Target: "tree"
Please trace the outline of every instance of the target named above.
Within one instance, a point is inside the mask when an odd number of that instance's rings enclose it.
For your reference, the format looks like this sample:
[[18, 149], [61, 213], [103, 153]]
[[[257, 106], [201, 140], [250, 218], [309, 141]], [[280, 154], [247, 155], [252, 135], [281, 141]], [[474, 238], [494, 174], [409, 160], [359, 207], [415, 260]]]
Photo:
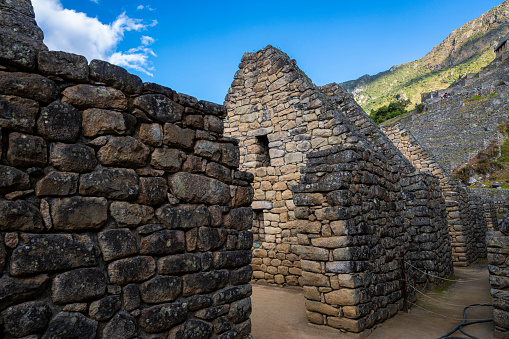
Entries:
[[406, 107], [410, 105], [410, 100], [400, 100], [389, 103], [389, 105], [383, 106], [376, 110], [372, 110], [370, 115], [372, 119], [373, 119], [375, 123], [379, 124], [385, 121], [393, 118], [402, 114], [407, 113]]

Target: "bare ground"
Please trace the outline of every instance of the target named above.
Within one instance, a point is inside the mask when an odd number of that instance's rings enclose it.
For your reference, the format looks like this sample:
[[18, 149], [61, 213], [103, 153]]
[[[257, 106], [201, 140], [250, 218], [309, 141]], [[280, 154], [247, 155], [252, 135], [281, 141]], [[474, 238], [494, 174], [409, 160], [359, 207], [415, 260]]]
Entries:
[[[418, 294], [417, 306], [412, 306], [408, 314], [402, 312], [375, 328], [369, 338], [378, 339], [438, 338], [451, 330], [459, 324], [463, 317], [463, 307], [475, 303], [491, 303], [489, 277], [486, 265], [478, 265], [473, 267], [463, 268], [455, 268], [455, 275], [460, 277], [460, 281], [471, 280], [467, 282], [457, 282], [443, 292], [427, 292], [427, 297]], [[351, 338], [350, 336], [332, 328], [310, 324], [306, 319], [303, 294], [300, 288], [283, 288], [268, 286], [253, 285], [253, 293], [252, 334], [254, 339], [278, 339], [283, 338], [302, 339]], [[469, 326], [465, 328], [468, 333], [480, 339], [488, 339], [493, 337], [494, 326], [492, 322]], [[467, 311], [468, 320], [492, 318], [492, 307], [476, 307]], [[465, 337], [461, 332], [456, 332], [454, 336]]]

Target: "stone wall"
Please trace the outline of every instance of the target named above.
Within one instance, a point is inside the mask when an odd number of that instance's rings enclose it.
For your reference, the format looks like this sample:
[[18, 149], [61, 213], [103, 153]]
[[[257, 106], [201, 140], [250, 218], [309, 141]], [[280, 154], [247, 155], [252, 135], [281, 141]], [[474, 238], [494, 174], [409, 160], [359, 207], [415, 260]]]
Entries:
[[[452, 271], [452, 261], [443, 200], [438, 179], [430, 174], [420, 173], [373, 123], [352, 98], [335, 89], [331, 90], [315, 86], [286, 54], [268, 45], [264, 50], [244, 55], [225, 102], [228, 112], [225, 134], [240, 139], [240, 167], [254, 174], [254, 239], [253, 280], [258, 283], [304, 286], [308, 319], [313, 323], [331, 326], [347, 332], [362, 333], [396, 313], [403, 305], [401, 277], [401, 255], [415, 266], [428, 268], [436, 275], [447, 277]], [[419, 253], [426, 248], [432, 253]]]
[[505, 189], [476, 188], [470, 189], [473, 193], [482, 197], [483, 199], [493, 201], [496, 209], [497, 214], [501, 216], [509, 213], [509, 190]]
[[[223, 136], [224, 106], [202, 101], [155, 84], [146, 83], [119, 67], [97, 60], [90, 63], [82, 56], [31, 48], [42, 39], [34, 21], [30, 1], [1, 0], [0, 5], [0, 116], [0, 271], [0, 319], [4, 338], [32, 337], [57, 338], [250, 338], [251, 266], [252, 174], [239, 171], [239, 149], [235, 140]], [[21, 26], [29, 31], [13, 35], [14, 28]], [[13, 22], [18, 17], [29, 21], [32, 26]], [[33, 31], [36, 38], [25, 38]]]
[[[474, 262], [478, 259], [486, 257], [484, 239], [488, 224], [484, 205], [490, 202], [486, 199], [481, 199], [470, 193], [469, 189], [453, 178], [442, 166], [416, 139], [411, 133], [398, 123], [382, 126], [382, 129], [394, 144], [412, 163], [419, 170], [431, 173], [439, 178], [446, 207], [449, 233], [451, 240], [453, 260], [456, 266], [466, 266]], [[490, 210], [490, 219], [497, 217], [492, 215]]]
[[509, 335], [509, 226], [507, 218], [501, 224], [500, 231], [493, 231], [488, 233], [487, 241], [488, 247], [488, 258], [492, 299], [493, 299], [494, 312], [493, 316], [495, 324], [494, 338], [507, 338]]

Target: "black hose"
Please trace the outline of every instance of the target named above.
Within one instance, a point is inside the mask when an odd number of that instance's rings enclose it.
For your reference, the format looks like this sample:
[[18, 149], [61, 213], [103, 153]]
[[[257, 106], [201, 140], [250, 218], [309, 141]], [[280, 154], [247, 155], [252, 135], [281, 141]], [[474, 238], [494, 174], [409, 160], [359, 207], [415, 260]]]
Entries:
[[[466, 310], [471, 307], [480, 306], [494, 306], [491, 304], [473, 304], [466, 306], [463, 310], [463, 321], [457, 326], [452, 330], [443, 336], [442, 336], [437, 339], [471, 339], [469, 338], [476, 339], [480, 339], [470, 334], [469, 334], [464, 331], [463, 327], [466, 326], [479, 323], [490, 322], [494, 320], [492, 319], [488, 319], [480, 320], [469, 322], [467, 322]], [[468, 337], [464, 337], [450, 336], [454, 333], [459, 330], [462, 333]]]

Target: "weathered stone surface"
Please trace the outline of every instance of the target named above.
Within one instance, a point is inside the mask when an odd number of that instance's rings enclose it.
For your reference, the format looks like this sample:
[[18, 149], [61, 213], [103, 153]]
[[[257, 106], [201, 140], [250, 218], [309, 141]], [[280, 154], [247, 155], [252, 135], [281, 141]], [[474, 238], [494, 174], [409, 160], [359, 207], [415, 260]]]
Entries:
[[210, 141], [208, 140], [198, 140], [195, 145], [194, 149], [194, 153], [197, 155], [210, 160], [215, 161], [219, 161], [221, 158], [221, 146], [219, 143]]
[[80, 184], [79, 193], [85, 195], [92, 195], [105, 197], [110, 199], [129, 200], [135, 199], [139, 190], [138, 176], [134, 170], [126, 169], [102, 169], [102, 170], [83, 175], [80, 178]]
[[61, 235], [54, 234], [50, 235], [42, 235], [22, 234], [21, 237], [24, 245], [18, 247], [13, 251], [10, 264], [11, 274], [17, 276], [52, 271], [97, 265], [97, 258], [99, 251], [92, 240], [88, 235], [77, 235], [73, 234]]
[[202, 266], [202, 261], [200, 257], [194, 254], [188, 253], [184, 254], [179, 254], [163, 257], [158, 260], [158, 272], [161, 274], [165, 274], [172, 275], [170, 274], [188, 273], [197, 272], [201, 270]]
[[63, 171], [76, 172], [81, 173], [91, 171], [97, 166], [97, 160], [93, 148], [80, 144], [72, 144], [56, 143], [52, 145], [50, 155], [50, 163], [55, 167]]
[[229, 310], [228, 316], [230, 320], [234, 323], [240, 323], [249, 319], [251, 312], [251, 299], [249, 298], [245, 298], [245, 299], [238, 301], [232, 303]]
[[239, 148], [232, 144], [222, 144], [221, 147], [221, 162], [225, 165], [230, 167], [237, 168], [239, 167], [240, 159], [240, 153]]
[[119, 312], [111, 319], [105, 327], [102, 334], [103, 338], [114, 339], [130, 339], [136, 337], [139, 331], [137, 324], [136, 319], [130, 315], [124, 312]]
[[73, 303], [71, 304], [66, 304], [68, 305], [64, 306], [63, 311], [68, 312], [76, 312], [85, 313], [88, 307], [88, 304], [86, 303]]
[[30, 188], [30, 183], [28, 174], [13, 167], [0, 165], [0, 194], [5, 194], [14, 191], [21, 190], [25, 190]]
[[125, 202], [113, 202], [110, 206], [110, 213], [111, 215], [120, 227], [135, 227], [141, 224], [147, 223], [154, 215], [154, 211], [152, 207], [136, 204]]
[[254, 193], [252, 186], [249, 186], [245, 187], [238, 187], [235, 194], [235, 207], [249, 207], [253, 201]]
[[48, 275], [39, 275], [35, 277], [25, 278], [14, 278], [7, 276], [0, 278], [0, 311], [11, 305], [32, 299], [44, 291], [49, 280]]
[[156, 215], [158, 219], [170, 229], [185, 229], [210, 225], [211, 215], [209, 210], [205, 206], [187, 205], [181, 205], [175, 206], [169, 205], [165, 205], [156, 210]]
[[228, 280], [228, 270], [219, 270], [217, 271], [206, 272], [186, 275], [183, 278], [183, 291], [182, 289], [183, 296], [191, 296], [191, 295], [207, 293], [223, 288], [227, 284]]
[[218, 252], [214, 252], [214, 266], [217, 270], [217, 268], [234, 268], [244, 266], [249, 264], [251, 260], [252, 256], [251, 251], [245, 250], [241, 250], [239, 251]]
[[126, 137], [113, 137], [109, 139], [107, 144], [99, 149], [97, 156], [98, 159], [101, 164], [112, 166], [118, 166], [132, 168], [137, 168], [142, 167], [146, 164], [147, 158], [150, 152], [148, 147], [133, 137], [128, 136]]
[[58, 90], [57, 86], [53, 81], [38, 74], [33, 74], [14, 72], [6, 72], [0, 71], [0, 94], [13, 95], [47, 103], [55, 100], [58, 94]]
[[37, 122], [37, 128], [38, 134], [48, 140], [67, 142], [75, 142], [78, 137], [81, 126], [81, 114], [77, 109], [70, 105], [56, 100], [42, 110], [41, 114]]
[[248, 265], [244, 267], [236, 270], [232, 270], [230, 273], [230, 283], [233, 285], [240, 285], [248, 283], [251, 279], [253, 274], [253, 269], [251, 265]]
[[225, 289], [215, 293], [213, 297], [214, 305], [230, 304], [235, 301], [251, 296], [252, 292], [252, 286], [248, 284], [226, 289]]
[[85, 197], [75, 196], [76, 197], [57, 199], [52, 204], [51, 212], [53, 223], [53, 227], [57, 230], [65, 230], [69, 231], [84, 230], [97, 230], [105, 223], [108, 217], [108, 201], [104, 198]]
[[105, 294], [107, 282], [105, 275], [101, 270], [94, 268], [86, 268], [84, 269], [76, 269], [56, 276], [53, 281], [52, 290], [52, 299], [54, 303], [59, 304], [79, 302], [100, 297]]
[[107, 261], [117, 259], [131, 255], [135, 254], [138, 252], [136, 239], [132, 233], [129, 229], [112, 229], [114, 230], [109, 230], [99, 233], [98, 236], [99, 245], [103, 255], [104, 260]]
[[62, 172], [52, 171], [45, 176], [37, 182], [35, 190], [37, 196], [65, 196], [75, 194], [77, 190], [78, 186], [78, 181], [79, 177], [77, 173]]
[[162, 145], [163, 137], [163, 130], [160, 124], [141, 124], [139, 137], [142, 142], [148, 145], [156, 147]]
[[200, 252], [204, 252], [213, 249], [219, 248], [225, 243], [227, 235], [227, 231], [215, 228], [203, 227], [199, 227], [198, 232], [197, 247]]
[[92, 108], [83, 111], [83, 123], [82, 121], [83, 134], [88, 137], [93, 137], [106, 134], [117, 134], [121, 135], [125, 133], [126, 129], [126, 123], [123, 114], [119, 112], [110, 110]]
[[211, 297], [204, 295], [196, 295], [188, 298], [187, 297], [188, 305], [188, 309], [192, 311], [194, 311], [209, 307], [212, 305], [213, 301]]
[[180, 128], [179, 126], [172, 124], [168, 123], [164, 125], [164, 134], [163, 143], [167, 145], [173, 146], [190, 150], [192, 150], [194, 146], [194, 142], [195, 134], [194, 130]]
[[144, 256], [140, 256], [138, 257], [128, 258], [115, 261], [108, 265], [108, 272], [111, 284], [124, 285], [133, 282], [143, 282], [155, 274], [155, 262], [152, 257]]
[[152, 206], [162, 204], [167, 198], [168, 186], [166, 181], [167, 180], [161, 177], [141, 177], [139, 180], [139, 192], [138, 201], [143, 204]]
[[104, 83], [109, 86], [119, 89], [128, 93], [134, 94], [141, 93], [142, 89], [142, 80], [137, 76], [129, 73], [123, 68], [101, 60], [95, 60], [95, 59], [90, 62], [90, 78], [93, 80]]
[[15, 131], [32, 133], [34, 129], [37, 115], [39, 110], [39, 105], [37, 101], [13, 96], [8, 96], [0, 95], [0, 127], [4, 127]]
[[184, 107], [177, 103], [171, 100], [167, 96], [160, 94], [147, 94], [138, 97], [134, 100], [133, 104], [135, 108], [138, 108], [147, 114], [151, 118], [157, 121], [162, 122], [175, 122], [180, 120], [184, 111]]
[[169, 186], [172, 193], [177, 198], [189, 203], [203, 203], [211, 205], [226, 205], [230, 198], [229, 186], [217, 180], [194, 174], [183, 172], [179, 172], [168, 179]]
[[146, 254], [154, 254], [159, 255], [172, 254], [186, 251], [185, 250], [185, 236], [183, 231], [163, 230], [152, 234], [141, 239], [140, 247], [141, 253]]
[[252, 227], [253, 219], [253, 213], [251, 207], [244, 207], [242, 208], [232, 209], [224, 218], [224, 227], [228, 229], [241, 230], [247, 230]]
[[66, 88], [63, 92], [62, 102], [68, 103], [79, 108], [95, 108], [114, 109], [127, 110], [127, 99], [124, 94], [120, 91], [109, 87], [85, 85], [78, 85]]
[[151, 164], [154, 168], [158, 169], [162, 169], [168, 172], [175, 172], [179, 171], [182, 165], [182, 159], [183, 157], [180, 151], [176, 149], [160, 148], [156, 148], [153, 152], [151, 158]]
[[140, 291], [142, 300], [146, 303], [151, 304], [167, 302], [175, 300], [180, 294], [182, 289], [182, 280], [180, 277], [168, 276], [156, 276], [156, 277], [140, 285]]
[[186, 320], [187, 316], [187, 304], [181, 303], [170, 303], [157, 306], [143, 310], [139, 319], [140, 325], [147, 333], [158, 333], [167, 330], [180, 323]]
[[124, 307], [126, 311], [131, 311], [139, 307], [140, 307], [141, 303], [140, 291], [138, 285], [136, 284], [129, 284], [123, 288], [123, 301]]
[[79, 82], [83, 82], [88, 81], [89, 73], [88, 60], [83, 56], [60, 51], [43, 51], [38, 54], [38, 67], [42, 74], [57, 76], [69, 80], [75, 80]]
[[60, 312], [52, 319], [45, 333], [42, 337], [42, 339], [62, 339], [69, 338], [92, 339], [96, 338], [96, 334], [98, 325], [96, 321], [87, 318], [80, 313], [64, 312]]
[[28, 167], [44, 167], [47, 162], [47, 148], [44, 139], [40, 137], [17, 133], [16, 132], [9, 135], [9, 145], [7, 153], [7, 158], [11, 166]]
[[0, 45], [4, 47], [0, 51], [0, 60], [8, 64], [12, 64], [24, 68], [31, 69], [35, 69], [36, 65], [36, 56], [38, 51], [47, 49], [47, 47], [41, 43], [43, 41], [34, 41], [31, 39], [18, 34], [10, 34], [13, 32], [8, 28], [0, 27], [1, 34], [0, 35]]
[[207, 115], [204, 119], [204, 126], [205, 130], [216, 133], [220, 135], [222, 135], [224, 131], [224, 124], [223, 120], [217, 117], [211, 115]]
[[117, 311], [121, 308], [121, 301], [120, 296], [116, 295], [108, 296], [99, 300], [95, 301], [90, 304], [89, 311], [89, 316], [94, 319], [98, 321], [104, 321], [109, 319], [113, 317]]
[[0, 231], [14, 231], [37, 232], [42, 232], [44, 228], [40, 211], [35, 207], [29, 203], [23, 200], [11, 201], [0, 200]]
[[183, 324], [172, 329], [169, 333], [167, 339], [205, 339], [209, 338], [212, 331], [212, 326], [205, 322], [198, 320], [188, 320]]
[[210, 307], [212, 308], [203, 309], [195, 313], [195, 317], [206, 320], [212, 320], [217, 318], [222, 315], [227, 314], [229, 309], [229, 305], [219, 305], [221, 306]]
[[26, 336], [33, 333], [37, 333], [43, 330], [47, 325], [51, 319], [52, 311], [49, 305], [42, 301], [37, 301], [33, 302], [30, 302], [10, 307], [1, 313], [5, 332], [15, 337], [19, 337]]

